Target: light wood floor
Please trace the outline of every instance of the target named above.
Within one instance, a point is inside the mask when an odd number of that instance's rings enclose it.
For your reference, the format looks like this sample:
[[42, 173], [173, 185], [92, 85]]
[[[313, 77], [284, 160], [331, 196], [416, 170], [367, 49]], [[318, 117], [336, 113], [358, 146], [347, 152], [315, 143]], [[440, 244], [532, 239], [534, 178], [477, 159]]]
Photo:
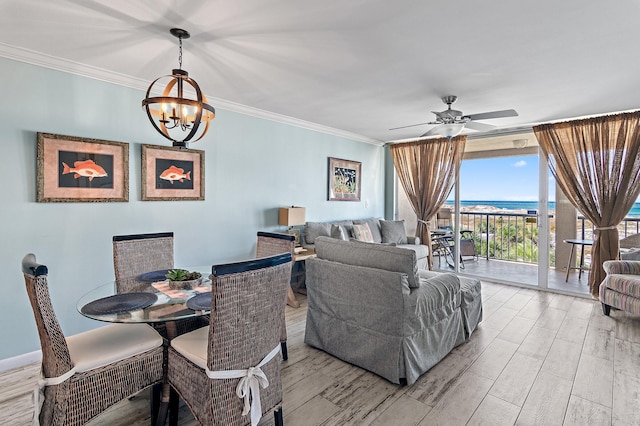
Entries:
[[[640, 425], [640, 317], [613, 311], [610, 318], [603, 316], [600, 305], [589, 300], [490, 283], [483, 283], [484, 320], [468, 342], [458, 347], [411, 386], [396, 386], [373, 374], [303, 344], [306, 309], [305, 296], [297, 295], [303, 306], [297, 309], [287, 308], [289, 360], [283, 363], [284, 411], [286, 425], [479, 425]], [[27, 425], [30, 419], [30, 393], [37, 366], [28, 367], [0, 375], [0, 424]], [[148, 391], [117, 405], [91, 423], [95, 425], [148, 425]], [[196, 425], [186, 407], [181, 406], [180, 425]], [[260, 424], [272, 424], [271, 415]]]

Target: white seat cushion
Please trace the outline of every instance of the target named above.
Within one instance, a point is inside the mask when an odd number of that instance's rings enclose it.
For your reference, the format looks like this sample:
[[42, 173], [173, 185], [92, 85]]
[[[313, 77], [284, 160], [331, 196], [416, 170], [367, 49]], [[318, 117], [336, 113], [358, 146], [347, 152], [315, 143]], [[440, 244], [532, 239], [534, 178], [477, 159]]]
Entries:
[[181, 335], [171, 340], [170, 344], [173, 348], [187, 359], [202, 369], [206, 369], [207, 365], [207, 354], [208, 344], [209, 326], [205, 326], [190, 332]]
[[112, 324], [100, 328], [84, 332], [71, 336], [66, 339], [72, 361], [77, 372], [89, 371], [144, 352], [162, 345], [163, 339], [153, 328], [145, 324]]

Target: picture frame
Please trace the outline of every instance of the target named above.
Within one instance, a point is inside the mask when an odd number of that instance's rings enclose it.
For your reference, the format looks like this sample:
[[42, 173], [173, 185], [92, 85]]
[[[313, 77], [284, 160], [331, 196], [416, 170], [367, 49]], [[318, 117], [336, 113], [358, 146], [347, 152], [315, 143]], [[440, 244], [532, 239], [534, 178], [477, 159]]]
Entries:
[[328, 159], [328, 201], [361, 201], [361, 162], [354, 161], [330, 157]]
[[38, 132], [37, 137], [37, 177], [36, 202], [129, 202], [129, 143]]
[[205, 200], [205, 182], [204, 178], [205, 162], [204, 151], [175, 147], [171, 147], [142, 144], [142, 201], [172, 201]]

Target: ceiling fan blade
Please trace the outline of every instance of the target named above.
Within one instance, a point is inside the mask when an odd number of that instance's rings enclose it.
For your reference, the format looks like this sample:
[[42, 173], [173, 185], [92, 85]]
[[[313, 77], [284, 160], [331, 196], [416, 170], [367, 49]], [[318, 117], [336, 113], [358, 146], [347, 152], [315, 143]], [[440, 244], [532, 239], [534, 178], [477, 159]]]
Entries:
[[482, 120], [496, 118], [516, 117], [518, 114], [514, 109], [508, 109], [510, 110], [505, 110], [489, 112], [475, 114], [471, 114], [464, 117], [471, 119], [472, 120]]
[[424, 123], [422, 123], [410, 125], [393, 128], [388, 129], [390, 130], [394, 130], [406, 128], [419, 126], [429, 124], [431, 123], [426, 122]]
[[496, 128], [496, 126], [488, 124], [472, 121], [470, 121], [466, 123], [465, 128], [467, 128], [478, 131], [487, 131], [492, 130]]

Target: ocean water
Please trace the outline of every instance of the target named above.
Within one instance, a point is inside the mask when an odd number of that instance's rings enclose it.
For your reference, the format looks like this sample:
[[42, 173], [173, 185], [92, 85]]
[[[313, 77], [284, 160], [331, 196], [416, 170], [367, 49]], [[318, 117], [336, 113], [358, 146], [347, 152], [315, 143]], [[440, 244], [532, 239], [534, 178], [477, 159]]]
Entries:
[[[461, 207], [469, 207], [482, 205], [485, 206], [491, 206], [498, 209], [511, 210], [538, 210], [540, 204], [536, 201], [508, 201], [486, 200], [460, 200]], [[626, 217], [640, 217], [640, 203], [636, 202]], [[548, 207], [549, 210], [555, 211], [555, 201], [550, 201]], [[445, 204], [453, 206], [454, 201], [452, 200], [447, 200]]]

